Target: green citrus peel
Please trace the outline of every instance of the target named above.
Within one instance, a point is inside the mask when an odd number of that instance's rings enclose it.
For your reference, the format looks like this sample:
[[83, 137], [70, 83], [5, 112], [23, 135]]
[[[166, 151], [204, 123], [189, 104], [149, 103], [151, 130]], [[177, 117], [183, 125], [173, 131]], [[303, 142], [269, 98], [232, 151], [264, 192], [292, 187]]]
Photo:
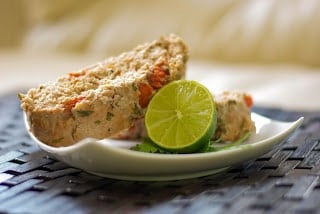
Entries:
[[145, 117], [145, 124], [149, 138], [155, 145], [163, 150], [173, 153], [189, 153], [196, 152], [204, 147], [209, 141], [215, 130], [217, 118], [215, 104], [212, 96], [208, 89], [196, 81], [183, 80], [179, 80], [170, 83], [159, 90], [151, 100], [148, 106]]

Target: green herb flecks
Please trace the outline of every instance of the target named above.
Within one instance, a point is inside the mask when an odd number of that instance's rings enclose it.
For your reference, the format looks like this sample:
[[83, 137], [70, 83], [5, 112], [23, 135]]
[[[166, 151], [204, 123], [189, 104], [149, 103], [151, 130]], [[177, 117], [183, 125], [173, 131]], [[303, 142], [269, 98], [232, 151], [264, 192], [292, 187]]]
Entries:
[[135, 83], [134, 83], [130, 86], [132, 86], [133, 91], [137, 91], [138, 88], [137, 87]]
[[79, 117], [86, 117], [92, 114], [94, 111], [88, 110], [77, 110], [76, 112]]
[[17, 94], [17, 95], [20, 101], [21, 100], [26, 96], [24, 94], [20, 93]]
[[52, 144], [56, 144], [60, 142], [65, 138], [63, 137], [55, 139], [54, 138], [51, 142]]
[[102, 122], [100, 120], [96, 120], [95, 122], [94, 120], [94, 124], [98, 125]]
[[228, 103], [230, 105], [236, 105], [237, 104], [236, 100], [229, 100]]
[[111, 120], [114, 116], [114, 114], [110, 112], [107, 112], [106, 117], [107, 122], [108, 121], [112, 121]]
[[133, 112], [134, 114], [138, 115], [142, 115], [142, 112], [137, 103], [134, 103]]

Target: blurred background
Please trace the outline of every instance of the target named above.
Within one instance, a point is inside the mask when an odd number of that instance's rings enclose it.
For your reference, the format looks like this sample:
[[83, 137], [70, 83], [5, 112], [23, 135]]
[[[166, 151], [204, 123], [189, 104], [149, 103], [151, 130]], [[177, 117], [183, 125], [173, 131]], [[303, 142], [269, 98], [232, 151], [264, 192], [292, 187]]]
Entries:
[[181, 36], [189, 46], [190, 54], [188, 77], [204, 83], [213, 91], [236, 89], [252, 93], [258, 105], [295, 109], [320, 110], [320, 96], [318, 92], [320, 88], [320, 0], [227, 0], [223, 1], [213, 0], [168, 0], [156, 1], [138, 0], [134, 1], [124, 0], [119, 1], [103, 0], [92, 1], [88, 0], [0, 0], [0, 71], [4, 81], [0, 87], [1, 93], [33, 87], [45, 81], [52, 80], [65, 73], [131, 49], [138, 44], [151, 41], [164, 34], [175, 33]]

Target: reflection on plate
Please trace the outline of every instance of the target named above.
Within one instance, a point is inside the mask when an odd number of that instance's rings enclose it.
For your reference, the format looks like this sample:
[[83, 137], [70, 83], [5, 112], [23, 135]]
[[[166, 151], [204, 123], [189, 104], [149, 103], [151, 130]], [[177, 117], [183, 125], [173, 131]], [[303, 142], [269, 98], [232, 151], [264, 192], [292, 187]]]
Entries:
[[146, 153], [130, 150], [129, 148], [140, 142], [107, 139], [99, 140], [88, 138], [83, 140], [72, 146], [56, 148], [47, 145], [41, 142], [34, 137], [30, 131], [29, 133], [36, 143], [44, 150], [50, 153], [58, 159], [72, 166], [100, 176], [118, 179], [147, 181], [156, 180], [171, 180], [184, 179], [205, 176], [220, 172], [232, 166], [258, 157], [266, 153], [295, 131], [303, 122], [303, 117], [293, 122], [283, 122], [270, 119], [252, 112], [252, 118], [255, 122], [256, 126], [256, 132], [251, 135], [248, 140], [241, 145], [224, 150], [207, 153], [183, 154], [156, 154]]

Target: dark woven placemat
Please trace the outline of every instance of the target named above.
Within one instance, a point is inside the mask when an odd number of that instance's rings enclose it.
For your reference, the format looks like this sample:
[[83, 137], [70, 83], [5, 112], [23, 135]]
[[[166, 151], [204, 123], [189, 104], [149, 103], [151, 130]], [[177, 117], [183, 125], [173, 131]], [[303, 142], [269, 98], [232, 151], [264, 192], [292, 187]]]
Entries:
[[19, 102], [14, 93], [0, 98], [0, 213], [106, 213], [110, 212], [123, 213], [262, 213], [319, 213], [320, 207], [320, 184], [319, 180], [320, 172], [320, 112], [291, 112], [278, 109], [254, 108], [254, 111], [272, 118], [291, 122], [301, 116], [305, 117], [304, 124], [290, 138], [268, 153], [257, 159], [236, 167], [224, 174], [193, 179], [167, 182], [132, 182], [101, 178], [71, 167], [50, 157], [36, 146], [28, 136], [23, 123]]

